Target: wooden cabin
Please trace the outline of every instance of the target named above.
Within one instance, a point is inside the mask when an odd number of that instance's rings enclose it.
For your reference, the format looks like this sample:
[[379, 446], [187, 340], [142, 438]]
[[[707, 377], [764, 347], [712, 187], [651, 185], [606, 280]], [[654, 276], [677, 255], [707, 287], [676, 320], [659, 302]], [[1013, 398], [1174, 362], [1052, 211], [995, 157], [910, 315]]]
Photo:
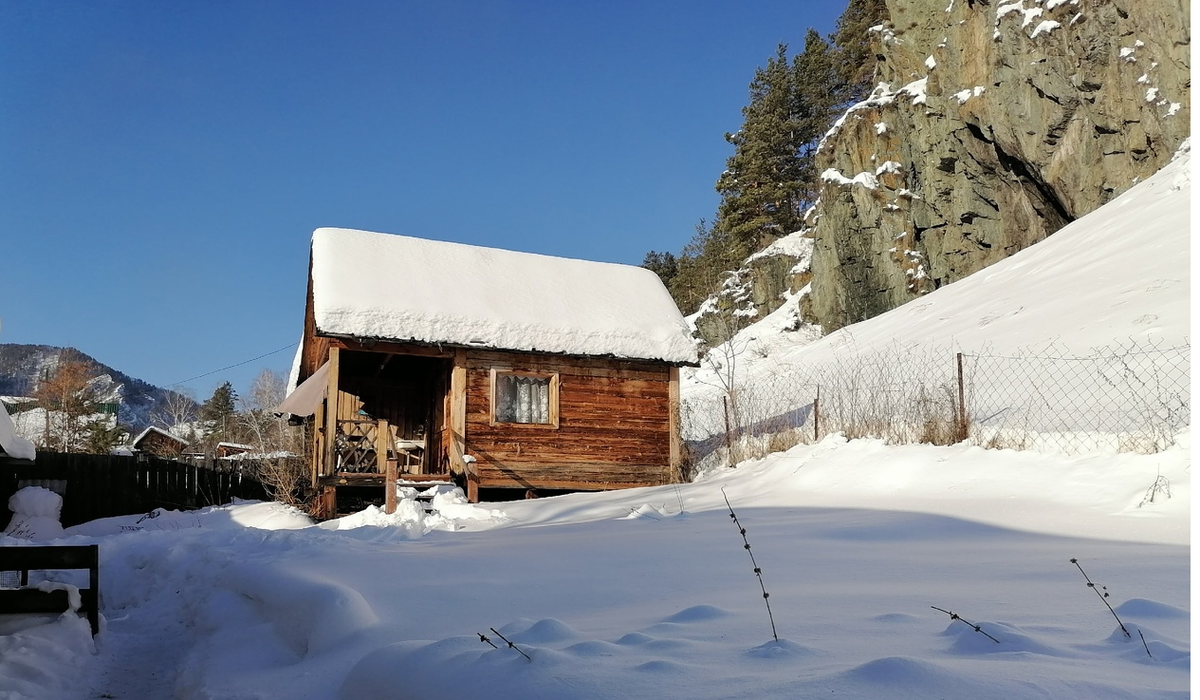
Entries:
[[293, 370], [293, 390], [279, 409], [303, 418], [310, 427], [311, 484], [319, 495], [322, 516], [336, 516], [340, 489], [378, 489], [390, 509], [396, 482], [457, 482], [475, 503], [487, 489], [552, 490], [599, 490], [671, 483], [679, 479], [681, 460], [678, 418], [679, 366], [696, 364], [695, 345], [676, 306], [656, 275], [639, 267], [584, 261], [345, 229], [319, 229], [313, 235], [303, 337]]
[[189, 445], [188, 441], [154, 426], [149, 426], [131, 442], [130, 447], [133, 451], [166, 458], [177, 458], [181, 456], [184, 450]]

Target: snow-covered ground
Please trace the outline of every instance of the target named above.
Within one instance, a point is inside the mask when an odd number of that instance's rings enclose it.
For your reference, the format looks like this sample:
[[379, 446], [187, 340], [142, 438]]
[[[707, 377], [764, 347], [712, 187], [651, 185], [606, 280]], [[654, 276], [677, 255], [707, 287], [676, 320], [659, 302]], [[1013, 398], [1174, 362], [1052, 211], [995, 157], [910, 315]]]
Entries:
[[[435, 518], [406, 501], [392, 518], [373, 511], [319, 527], [275, 504], [241, 504], [201, 512], [102, 520], [68, 529], [63, 543], [100, 542], [105, 623], [92, 655], [86, 624], [73, 615], [0, 638], [0, 695], [37, 698], [515, 698], [950, 697], [1158, 698], [1187, 695], [1190, 675], [1189, 562], [1190, 447], [1185, 443], [1159, 455], [1065, 457], [967, 447], [893, 446], [833, 437], [683, 485], [477, 506], [442, 498]], [[724, 505], [729, 496], [767, 585], [777, 640], [743, 542]], [[1070, 559], [1106, 588], [1130, 640]], [[1159, 475], [1169, 480], [1171, 493], [1145, 497]], [[939, 606], [981, 626], [981, 632], [930, 607]]]
[[[473, 506], [454, 493], [438, 494], [429, 515], [408, 499], [392, 517], [373, 510], [319, 525], [277, 504], [239, 504], [187, 513], [165, 512], [86, 523], [60, 532], [25, 518], [24, 536], [67, 543], [100, 543], [103, 628], [93, 644], [85, 622], [70, 612], [58, 619], [0, 618], [0, 698], [310, 698], [771, 698], [775, 697], [1148, 699], [1190, 697], [1190, 436], [1185, 432], [1165, 451], [1147, 455], [1098, 452], [1074, 455], [847, 440], [840, 435], [703, 475], [691, 484]], [[1124, 338], [1137, 320], [1159, 337], [1187, 337], [1186, 225], [1173, 207], [1187, 194], [1187, 162], [1135, 188], [1089, 226], [1086, 248], [1061, 232], [1006, 268], [990, 269], [852, 330], [860, 346], [902, 331], [905, 341], [1035, 346], [1049, 328], [1068, 347]], [[827, 340], [768, 356], [799, 361], [833, 342]], [[769, 598], [764, 598], [737, 525], [743, 526]], [[1119, 255], [1123, 278], [1105, 277], [1107, 255]], [[45, 499], [27, 496], [18, 509], [45, 511]], [[1038, 298], [1013, 303], [1030, 288]], [[0, 546], [28, 543], [7, 535]]]

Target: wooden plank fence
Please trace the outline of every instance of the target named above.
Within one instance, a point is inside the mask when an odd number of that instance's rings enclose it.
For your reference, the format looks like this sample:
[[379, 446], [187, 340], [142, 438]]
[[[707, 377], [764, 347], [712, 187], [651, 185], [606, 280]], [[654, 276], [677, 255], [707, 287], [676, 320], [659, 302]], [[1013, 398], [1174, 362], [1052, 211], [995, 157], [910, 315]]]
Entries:
[[6, 504], [10, 496], [25, 486], [43, 486], [63, 496], [62, 524], [66, 527], [99, 518], [146, 513], [158, 508], [184, 510], [228, 503], [234, 498], [268, 500], [267, 492], [257, 480], [238, 470], [221, 470], [144, 455], [128, 456], [38, 452], [35, 463], [0, 462], [0, 531], [12, 518]]

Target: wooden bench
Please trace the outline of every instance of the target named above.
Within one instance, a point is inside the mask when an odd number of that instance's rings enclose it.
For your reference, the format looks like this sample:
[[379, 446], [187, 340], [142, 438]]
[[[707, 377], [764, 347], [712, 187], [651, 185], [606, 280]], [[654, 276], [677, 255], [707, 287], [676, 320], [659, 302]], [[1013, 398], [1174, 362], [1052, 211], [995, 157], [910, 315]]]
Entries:
[[0, 546], [0, 571], [15, 571], [20, 573], [20, 589], [0, 589], [0, 614], [61, 613], [71, 609], [67, 590], [42, 591], [35, 587], [29, 587], [28, 576], [31, 571], [89, 570], [89, 588], [79, 590], [81, 612], [87, 615], [93, 637], [99, 632], [98, 596], [99, 586], [99, 561], [97, 545], [77, 546]]

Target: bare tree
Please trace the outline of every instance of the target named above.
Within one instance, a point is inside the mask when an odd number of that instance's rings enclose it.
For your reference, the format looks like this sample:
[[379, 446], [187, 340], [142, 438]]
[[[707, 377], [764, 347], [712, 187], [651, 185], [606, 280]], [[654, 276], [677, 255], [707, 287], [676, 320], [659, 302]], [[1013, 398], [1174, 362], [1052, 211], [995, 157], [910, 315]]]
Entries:
[[153, 425], [165, 429], [181, 438], [195, 443], [202, 436], [198, 434], [197, 427], [199, 405], [191, 391], [182, 387], [177, 387], [164, 393], [166, 398], [157, 404], [150, 416]]
[[84, 449], [88, 432], [100, 424], [94, 417], [99, 408], [99, 398], [94, 380], [98, 372], [92, 364], [65, 354], [60, 356], [53, 373], [41, 380], [32, 394], [44, 412], [45, 420], [42, 446], [50, 450], [67, 451]]
[[256, 378], [247, 398], [239, 399], [241, 410], [238, 417], [242, 433], [253, 442], [260, 454], [257, 460], [257, 477], [272, 493], [277, 501], [296, 506], [302, 505], [299, 495], [307, 477], [304, 461], [299, 455], [304, 447], [301, 428], [289, 426], [285, 415], [275, 411], [286, 395], [286, 381], [283, 374], [264, 369]]

